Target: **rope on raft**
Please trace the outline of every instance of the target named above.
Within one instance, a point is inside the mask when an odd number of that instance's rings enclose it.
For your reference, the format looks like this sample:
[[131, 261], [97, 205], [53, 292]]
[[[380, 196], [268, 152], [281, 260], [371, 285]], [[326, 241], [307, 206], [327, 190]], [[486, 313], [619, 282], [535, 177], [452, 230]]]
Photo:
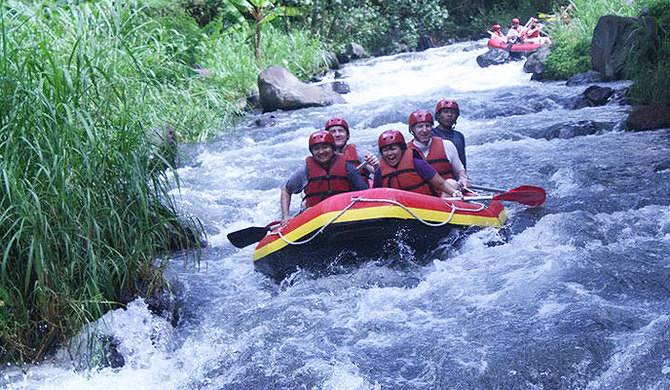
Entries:
[[444, 201], [451, 209], [450, 214], [448, 219], [442, 222], [436, 223], [432, 223], [421, 218], [409, 208], [401, 203], [390, 199], [374, 199], [354, 197], [349, 205], [348, 205], [332, 218], [310, 237], [301, 241], [291, 241], [285, 238], [280, 228], [276, 233], [270, 233], [273, 234], [278, 234], [283, 241], [290, 245], [302, 245], [308, 243], [321, 234], [324, 230], [338, 219], [348, 210], [358, 202], [379, 202], [392, 204], [401, 208], [418, 221], [429, 227], [440, 227], [450, 223], [456, 211], [461, 211], [478, 212], [483, 210], [486, 206], [479, 203], [474, 203], [481, 207], [477, 210], [458, 208], [456, 205], [449, 201]]

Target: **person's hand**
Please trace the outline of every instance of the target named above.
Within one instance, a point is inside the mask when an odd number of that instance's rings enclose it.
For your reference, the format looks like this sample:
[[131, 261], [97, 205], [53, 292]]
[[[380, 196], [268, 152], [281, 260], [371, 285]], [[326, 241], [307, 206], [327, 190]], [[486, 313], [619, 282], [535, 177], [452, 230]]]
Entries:
[[280, 227], [284, 227], [291, 219], [291, 217], [287, 215], [288, 216], [283, 216], [280, 223]]
[[467, 177], [461, 177], [460, 179], [459, 177], [458, 183], [460, 190], [464, 190], [468, 188], [470, 185], [471, 184]]
[[378, 158], [374, 155], [370, 153], [366, 153], [365, 157], [364, 158], [365, 162], [369, 165], [376, 168], [379, 164], [379, 162]]

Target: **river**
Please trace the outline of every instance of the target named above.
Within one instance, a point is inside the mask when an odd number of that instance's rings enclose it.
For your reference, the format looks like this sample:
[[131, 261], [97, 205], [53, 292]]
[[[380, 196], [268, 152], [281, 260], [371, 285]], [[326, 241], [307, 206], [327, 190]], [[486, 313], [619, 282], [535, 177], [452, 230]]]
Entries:
[[[0, 384], [11, 389], [463, 389], [670, 389], [670, 135], [670, 129], [636, 133], [622, 131], [622, 123], [630, 107], [615, 104], [574, 110], [568, 107], [587, 86], [566, 87], [564, 82], [538, 83], [523, 72], [521, 62], [480, 69], [474, 59], [485, 50], [483, 42], [467, 42], [421, 52], [363, 60], [343, 67], [343, 80], [352, 88], [346, 104], [262, 115], [275, 125], [258, 128], [251, 117], [230, 133], [208, 143], [183, 146], [183, 167], [178, 170], [182, 190], [174, 193], [183, 211], [201, 218], [210, 241], [198, 265], [183, 253], [169, 259], [168, 275], [182, 286], [177, 293], [184, 306], [177, 327], [172, 328], [164, 318], [152, 315], [142, 300], [133, 301], [127, 309], [110, 312], [97, 325], [118, 339], [125, 366], [77, 372], [64, 352], [24, 373], [7, 366], [0, 377]], [[307, 136], [332, 116], [344, 116], [352, 126], [351, 141], [373, 152], [378, 134], [384, 129], [397, 128], [406, 132], [407, 115], [418, 107], [431, 110], [440, 97], [456, 98], [462, 108], [457, 128], [466, 135], [469, 174], [476, 183], [507, 189], [528, 183], [546, 188], [549, 197], [543, 207], [535, 209], [508, 203], [508, 222], [504, 230], [485, 229], [467, 236], [458, 247], [448, 247], [417, 263], [408, 251], [394, 261], [382, 259], [339, 274], [317, 278], [301, 273], [278, 285], [254, 270], [251, 259], [253, 247], [237, 250], [226, 241], [226, 233], [250, 226], [261, 226], [279, 217], [279, 187], [307, 154]], [[588, 120], [602, 127], [596, 134], [547, 141], [544, 136], [550, 127], [570, 125]], [[620, 89], [626, 82], [604, 84]]]

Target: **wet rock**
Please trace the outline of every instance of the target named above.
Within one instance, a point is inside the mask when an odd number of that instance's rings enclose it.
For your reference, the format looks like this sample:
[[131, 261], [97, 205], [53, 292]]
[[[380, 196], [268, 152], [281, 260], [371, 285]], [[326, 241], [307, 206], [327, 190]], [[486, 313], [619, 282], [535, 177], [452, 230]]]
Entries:
[[605, 105], [608, 101], [609, 98], [613, 95], [614, 91], [612, 88], [606, 87], [594, 86], [590, 86], [582, 93], [575, 103], [573, 107], [575, 109], [579, 109], [587, 107], [593, 107]]
[[334, 52], [327, 51], [324, 55], [324, 60], [328, 67], [328, 68], [333, 70], [340, 69], [341, 66], [337, 56]]
[[258, 93], [254, 92], [246, 98], [247, 107], [249, 107], [255, 109], [259, 109], [261, 108], [260, 101], [260, 96]]
[[539, 74], [544, 73], [544, 65], [551, 51], [550, 46], [543, 46], [529, 56], [524, 65], [524, 72], [528, 73]]
[[335, 71], [334, 74], [334, 79], [338, 79], [343, 78], [343, 74], [339, 71]]
[[275, 115], [261, 115], [254, 119], [253, 123], [256, 127], [260, 128], [269, 127], [275, 126], [277, 122], [276, 117]]
[[565, 123], [556, 125], [549, 128], [544, 134], [544, 138], [548, 140], [555, 139], [566, 139], [575, 137], [595, 134], [609, 127], [611, 125], [607, 123], [601, 123], [588, 120], [580, 121], [573, 123]]
[[369, 55], [363, 47], [359, 44], [353, 42], [348, 44], [347, 44], [345, 48], [345, 54], [352, 60], [360, 59], [369, 57]]
[[427, 36], [423, 35], [425, 36], [420, 36], [418, 40], [417, 45], [416, 51], [424, 51], [430, 48], [431, 48], [435, 47], [435, 43], [432, 37], [431, 36]]
[[666, 161], [658, 164], [654, 167], [655, 172], [659, 173], [662, 172], [669, 171], [670, 169], [670, 161]]
[[670, 128], [670, 105], [658, 104], [652, 104], [654, 105], [636, 106], [625, 121], [625, 126], [627, 130], [636, 131], [649, 130], [665, 128]]
[[164, 318], [174, 327], [176, 327], [180, 318], [184, 303], [182, 297], [184, 296], [183, 291], [183, 285], [176, 281], [172, 281], [169, 285], [157, 290], [152, 291], [148, 290], [148, 286], [144, 287], [147, 296], [145, 300], [148, 309], [154, 314]]
[[328, 84], [332, 87], [333, 91], [339, 94], [346, 94], [350, 92], [351, 92], [351, 90], [348, 84], [342, 81], [335, 81]]
[[350, 59], [348, 55], [345, 54], [347, 53], [337, 53], [336, 56], [336, 58], [340, 64], [345, 64], [350, 62]]
[[99, 367], [122, 368], [125, 364], [125, 359], [119, 351], [120, 344], [119, 340], [112, 336], [106, 335], [100, 335], [99, 339], [102, 344], [104, 353], [102, 354], [102, 358]]
[[322, 106], [326, 106], [338, 103], [344, 103], [344, 100], [338, 93], [334, 92], [330, 85], [310, 85], [302, 82], [296, 77], [283, 67], [277, 66], [271, 66], [262, 72], [258, 77], [258, 84], [260, 95], [261, 105], [264, 112], [274, 111], [278, 109], [291, 110], [307, 107]]
[[571, 78], [567, 80], [566, 85], [569, 86], [573, 86], [590, 84], [602, 81], [602, 76], [599, 72], [592, 70], [586, 72], [573, 75]]
[[477, 56], [476, 60], [479, 66], [483, 68], [487, 67], [491, 65], [497, 65], [505, 63], [510, 60], [510, 53], [504, 50], [498, 49], [491, 49], [483, 54]]

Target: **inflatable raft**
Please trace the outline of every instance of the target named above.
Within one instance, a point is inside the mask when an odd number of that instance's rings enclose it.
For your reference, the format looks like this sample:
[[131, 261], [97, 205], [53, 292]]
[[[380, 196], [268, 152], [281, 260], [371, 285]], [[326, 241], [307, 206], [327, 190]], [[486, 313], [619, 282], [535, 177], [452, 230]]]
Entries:
[[521, 53], [530, 54], [538, 49], [546, 43], [545, 38], [536, 38], [538, 41], [520, 43], [512, 44], [511, 45], [499, 39], [492, 38], [488, 40], [487, 46], [492, 49], [499, 49], [508, 51], [512, 53]]
[[471, 227], [499, 227], [507, 220], [503, 205], [498, 201], [491, 201], [486, 204], [450, 200], [389, 188], [376, 188], [366, 190], [335, 195], [306, 210], [294, 218], [283, 228], [273, 230], [258, 243], [253, 256], [255, 269], [279, 281], [299, 269], [321, 272], [328, 269], [334, 260], [343, 263], [356, 262], [398, 251], [397, 246], [400, 236], [403, 243], [419, 253], [435, 249], [443, 238], [453, 230]]

